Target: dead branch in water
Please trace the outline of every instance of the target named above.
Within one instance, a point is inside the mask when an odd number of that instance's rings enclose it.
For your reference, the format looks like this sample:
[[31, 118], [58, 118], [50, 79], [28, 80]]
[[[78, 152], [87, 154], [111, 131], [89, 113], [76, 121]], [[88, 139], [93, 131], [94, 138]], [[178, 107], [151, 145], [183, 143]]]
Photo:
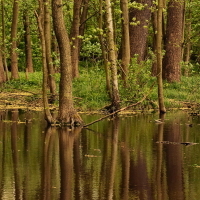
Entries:
[[103, 120], [104, 119], [108, 118], [108, 117], [116, 115], [116, 114], [129, 108], [137, 105], [143, 102], [147, 97], [150, 93], [155, 83], [154, 83], [150, 89], [149, 93], [146, 95], [139, 101], [135, 103], [120, 109], [112, 113], [105, 116], [94, 121], [83, 126], [83, 127], [87, 127], [93, 124]]

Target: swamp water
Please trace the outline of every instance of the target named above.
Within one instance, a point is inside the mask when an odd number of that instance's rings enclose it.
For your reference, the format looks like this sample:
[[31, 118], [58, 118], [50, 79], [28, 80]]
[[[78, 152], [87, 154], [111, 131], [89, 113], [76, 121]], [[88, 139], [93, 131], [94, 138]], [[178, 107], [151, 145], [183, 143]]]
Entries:
[[[164, 116], [165, 120], [164, 123], [155, 122], [154, 120], [159, 118], [157, 114], [141, 114], [129, 116], [122, 116], [113, 120], [108, 119], [92, 125], [87, 129], [77, 130], [73, 133], [69, 130], [65, 128], [58, 128], [54, 127], [46, 128], [42, 112], [26, 112], [22, 110], [12, 110], [8, 111], [0, 111], [1, 118], [0, 123], [0, 200], [7, 200], [80, 200], [144, 200], [149, 199], [154, 200], [183, 200], [187, 199], [196, 200], [200, 199], [200, 144], [195, 144], [200, 142], [200, 116], [191, 116], [188, 112], [180, 111], [168, 113]], [[97, 115], [83, 115], [82, 118], [86, 124], [101, 117]], [[193, 142], [188, 144], [184, 142]]]

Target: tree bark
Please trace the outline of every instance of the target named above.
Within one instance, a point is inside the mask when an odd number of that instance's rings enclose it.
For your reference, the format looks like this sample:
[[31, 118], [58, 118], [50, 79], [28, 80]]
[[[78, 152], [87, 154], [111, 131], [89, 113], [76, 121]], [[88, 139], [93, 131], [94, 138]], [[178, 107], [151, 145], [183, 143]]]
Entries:
[[48, 81], [50, 89], [52, 96], [51, 98], [53, 102], [55, 100], [56, 90], [56, 84], [54, 76], [55, 72], [53, 65], [52, 55], [51, 40], [51, 35], [52, 31], [51, 30], [50, 13], [49, 9], [50, 5], [50, 1], [48, 0], [43, 0], [44, 6], [44, 32], [46, 48], [46, 54], [48, 74]]
[[157, 55], [157, 75], [158, 93], [158, 97], [159, 109], [160, 113], [165, 113], [166, 111], [166, 109], [164, 103], [163, 85], [162, 74], [162, 37], [162, 27], [163, 5], [163, 0], [158, 0], [158, 5], [157, 22], [157, 35], [156, 39]]
[[105, 42], [106, 38], [103, 35], [104, 31], [103, 24], [103, 19], [105, 16], [103, 13], [103, 1], [101, 0], [99, 2], [99, 29], [103, 32], [99, 34], [99, 37], [101, 48], [103, 60], [106, 76], [106, 89], [111, 100], [112, 98], [112, 94], [110, 73], [110, 70], [108, 62], [108, 58], [106, 48], [107, 50], [107, 42]]
[[39, 15], [35, 12], [37, 19], [39, 32], [40, 36], [42, 52], [42, 57], [43, 75], [43, 83], [42, 87], [43, 95], [43, 100], [44, 108], [45, 118], [49, 124], [51, 124], [55, 122], [55, 121], [52, 116], [50, 112], [48, 101], [47, 92], [47, 86], [48, 74], [46, 58], [46, 46], [44, 33], [43, 24], [43, 9], [42, 5], [41, 0], [38, 0], [39, 4]]
[[179, 82], [181, 78], [181, 72], [180, 65], [182, 58], [182, 48], [183, 40], [182, 36], [183, 32], [183, 1], [171, 0], [168, 3], [167, 16], [166, 37], [166, 52], [164, 56], [163, 63], [163, 78], [169, 82]]
[[122, 48], [122, 65], [121, 63], [122, 69], [122, 80], [124, 81], [124, 85], [127, 86], [127, 82], [128, 70], [130, 62], [130, 45], [129, 28], [129, 19], [128, 4], [128, 0], [120, 0], [120, 4], [122, 12], [122, 38], [121, 42]]
[[4, 8], [5, 10], [4, 5], [4, 0], [1, 0], [1, 15], [2, 31], [2, 44], [1, 48], [2, 52], [1, 50], [2, 55], [3, 65], [6, 76], [6, 80], [9, 80], [9, 76], [8, 71], [7, 62], [5, 50], [6, 50], [5, 45], [5, 19]]
[[6, 78], [3, 65], [2, 53], [0, 50], [0, 87], [1, 85], [1, 84], [5, 82], [6, 80]]
[[19, 79], [18, 68], [18, 62], [17, 45], [17, 30], [18, 24], [19, 8], [19, 0], [13, 0], [13, 14], [12, 18], [11, 33], [11, 78], [14, 79]]
[[[81, 8], [82, 6], [81, 13], [80, 22], [79, 31], [79, 35], [82, 36], [84, 35], [85, 30], [85, 26], [87, 19], [88, 12], [89, 0], [82, 0], [82, 3]], [[79, 56], [80, 58], [80, 54], [82, 43], [82, 38], [79, 38], [79, 51], [78, 49]]]
[[[140, 0], [136, 0], [136, 2], [141, 4], [145, 7], [144, 8], [140, 10], [136, 8], [130, 8], [129, 10], [130, 28], [129, 26], [130, 34], [130, 54], [132, 59], [136, 54], [137, 56], [138, 62], [143, 61], [144, 61], [146, 56], [147, 50], [147, 45], [148, 27], [151, 15], [151, 12], [150, 7], [152, 4], [152, 0], [146, 0], [142, 1]], [[130, 1], [133, 2], [133, 0]]]
[[117, 66], [116, 59], [117, 61], [116, 54], [116, 48], [114, 40], [114, 35], [113, 20], [112, 15], [111, 4], [110, 0], [105, 0], [106, 21], [107, 22], [106, 24], [107, 32], [108, 50], [109, 64], [111, 71], [111, 78], [112, 96], [112, 101], [113, 111], [118, 110], [120, 107], [120, 103], [119, 105], [120, 100], [119, 93], [118, 85]]
[[80, 19], [80, 15], [81, 1], [83, 0], [74, 0], [73, 15], [73, 20], [71, 29], [70, 38], [72, 45], [71, 51], [72, 67], [72, 77], [74, 78], [79, 77], [79, 71], [78, 67], [79, 59], [79, 37], [78, 39], [79, 33]]
[[65, 125], [76, 126], [82, 124], [82, 120], [75, 109], [73, 104], [72, 93], [72, 69], [71, 54], [71, 50], [69, 38], [65, 25], [62, 6], [63, 5], [62, 0], [52, 0], [52, 11], [53, 23], [54, 29], [58, 44], [60, 53], [60, 73], [61, 73], [59, 89], [60, 90], [59, 95], [59, 109], [58, 120], [61, 124]]
[[32, 53], [31, 38], [30, 23], [28, 14], [28, 10], [27, 10], [29, 8], [26, 8], [26, 10], [25, 9], [23, 17], [24, 19], [24, 29], [25, 33], [24, 35], [25, 43], [25, 47], [26, 63], [26, 72], [31, 72], [32, 74], [33, 70], [34, 72], [33, 67]]

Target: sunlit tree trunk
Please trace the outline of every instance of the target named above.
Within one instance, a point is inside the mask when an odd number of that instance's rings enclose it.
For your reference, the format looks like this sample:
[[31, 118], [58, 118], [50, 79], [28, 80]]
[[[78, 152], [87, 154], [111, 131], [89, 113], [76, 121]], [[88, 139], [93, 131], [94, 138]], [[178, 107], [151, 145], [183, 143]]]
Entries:
[[106, 88], [110, 98], [112, 98], [111, 85], [110, 74], [110, 70], [108, 62], [108, 56], [106, 51], [107, 45], [106, 47], [107, 43], [106, 41], [105, 43], [106, 38], [103, 36], [103, 19], [105, 16], [103, 13], [103, 1], [101, 0], [99, 0], [99, 15], [100, 13], [99, 20], [99, 28], [102, 32], [102, 33], [99, 34], [99, 37], [101, 48], [103, 60], [106, 76]]
[[13, 0], [13, 14], [12, 18], [11, 33], [11, 56], [10, 54], [11, 62], [11, 78], [13, 79], [17, 79], [19, 78], [18, 69], [18, 62], [17, 45], [17, 30], [18, 24], [19, 8], [19, 4], [20, 0]]
[[58, 44], [59, 48], [60, 56], [60, 73], [61, 75], [60, 79], [59, 91], [59, 112], [58, 119], [61, 124], [65, 125], [76, 126], [82, 124], [82, 120], [75, 109], [73, 104], [72, 91], [72, 69], [71, 54], [71, 50], [69, 38], [65, 25], [64, 19], [63, 15], [62, 0], [52, 0], [52, 13], [54, 29]]
[[122, 38], [121, 42], [122, 48], [122, 78], [125, 84], [125, 86], [127, 86], [127, 82], [128, 70], [130, 62], [130, 45], [129, 28], [129, 19], [128, 4], [128, 0], [120, 0], [120, 4], [122, 12]]
[[111, 4], [110, 0], [105, 0], [105, 4], [106, 20], [107, 36], [108, 46], [108, 50], [109, 64], [111, 71], [111, 78], [112, 96], [112, 101], [113, 111], [116, 110], [118, 110], [120, 107], [120, 103], [119, 105], [120, 100], [119, 93], [118, 85], [117, 66], [116, 59], [117, 61], [116, 54], [116, 48], [114, 38], [114, 33], [113, 22], [112, 13]]
[[142, 9], [134, 8], [130, 8], [129, 10], [130, 26], [129, 31], [130, 29], [130, 54], [132, 59], [136, 54], [138, 57], [138, 62], [143, 61], [144, 61], [146, 56], [147, 50], [147, 43], [148, 29], [149, 21], [151, 16], [151, 12], [150, 7], [152, 4], [152, 0], [143, 0], [145, 1], [137, 0], [135, 1], [131, 0], [131, 2], [136, 2], [142, 4], [144, 8]]
[[157, 75], [158, 93], [158, 97], [159, 109], [160, 113], [165, 113], [166, 111], [166, 109], [164, 103], [163, 85], [162, 74], [162, 57], [163, 59], [162, 52], [162, 20], [163, 4], [163, 0], [158, 0], [158, 5], [157, 22], [157, 35], [156, 40], [157, 40], [156, 44], [157, 50]]
[[74, 0], [73, 14], [73, 18], [71, 30], [70, 36], [71, 44], [71, 48], [72, 66], [72, 74], [73, 78], [78, 77], [79, 77], [79, 71], [78, 67], [79, 59], [79, 37], [78, 39], [79, 33], [80, 20], [80, 16], [81, 2], [83, 0]]
[[32, 50], [31, 39], [30, 22], [29, 19], [28, 11], [27, 9], [29, 8], [26, 8], [24, 12], [23, 19], [24, 17], [24, 29], [25, 33], [24, 34], [25, 42], [25, 46], [26, 62], [26, 72], [32, 72], [34, 71], [33, 68]]
[[180, 81], [181, 77], [181, 73], [180, 64], [182, 60], [182, 53], [183, 35], [182, 37], [183, 31], [183, 8], [184, 6], [183, 1], [171, 0], [168, 3], [167, 15], [166, 36], [166, 44], [165, 48], [166, 52], [164, 56], [163, 63], [163, 78], [169, 82], [176, 82]]
[[48, 81], [50, 89], [50, 91], [52, 95], [51, 99], [54, 101], [55, 99], [54, 100], [56, 93], [56, 84], [54, 76], [55, 73], [52, 60], [52, 56], [51, 39], [51, 32], [52, 34], [51, 28], [50, 11], [50, 1], [48, 0], [43, 0], [44, 6], [44, 32], [46, 48], [46, 54], [48, 74]]
[[45, 118], [49, 124], [55, 123], [54, 122], [54, 120], [50, 112], [48, 101], [47, 92], [47, 86], [48, 74], [46, 54], [46, 45], [44, 33], [43, 24], [43, 11], [42, 0], [38, 0], [39, 4], [39, 14], [36, 13], [37, 20], [41, 43], [42, 54], [42, 58], [43, 74], [43, 83], [42, 87], [43, 95], [43, 100], [44, 108]]

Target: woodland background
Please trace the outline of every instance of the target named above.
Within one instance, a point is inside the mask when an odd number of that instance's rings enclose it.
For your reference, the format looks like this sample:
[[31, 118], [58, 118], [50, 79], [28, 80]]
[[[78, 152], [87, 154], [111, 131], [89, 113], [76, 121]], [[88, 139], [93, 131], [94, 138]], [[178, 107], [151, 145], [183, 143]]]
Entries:
[[[0, 83], [20, 79], [20, 73], [25, 72], [27, 80], [30, 73], [43, 72], [43, 97], [46, 116], [49, 122], [54, 121], [48, 111], [48, 92], [52, 95], [52, 100], [59, 92], [59, 118], [61, 122], [82, 122], [74, 108], [72, 91], [74, 82], [79, 83], [81, 91], [82, 85], [81, 78], [87, 69], [92, 74], [91, 81], [96, 80], [101, 76], [105, 81], [105, 92], [111, 103], [108, 109], [111, 112], [118, 111], [123, 103], [138, 101], [140, 94], [144, 95], [149, 91], [156, 78], [158, 87], [158, 99], [160, 112], [166, 112], [163, 93], [163, 79], [165, 84], [181, 83], [184, 77], [198, 76], [200, 60], [199, 40], [200, 20], [200, 2], [196, 0], [159, 0], [155, 1], [149, 0], [76, 0], [72, 1], [50, 0], [26, 1], [16, 0], [11, 1], [1, 0], [0, 41], [1, 48], [0, 55]], [[59, 74], [59, 87], [56, 83], [57, 74]]]

